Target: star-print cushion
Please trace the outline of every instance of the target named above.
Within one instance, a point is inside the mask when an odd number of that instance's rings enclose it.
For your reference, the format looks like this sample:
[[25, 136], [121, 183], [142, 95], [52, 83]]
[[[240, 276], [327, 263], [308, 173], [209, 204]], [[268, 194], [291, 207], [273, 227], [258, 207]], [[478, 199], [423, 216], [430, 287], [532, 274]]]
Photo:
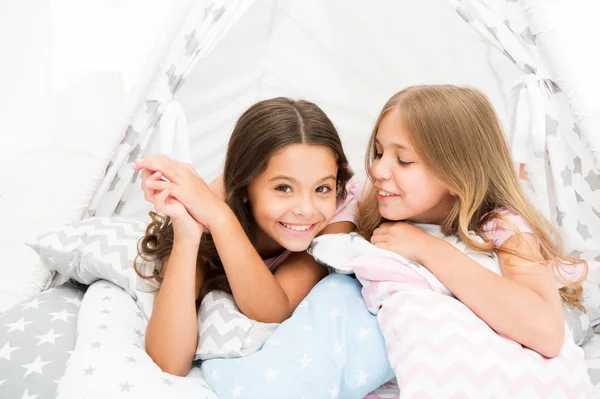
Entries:
[[366, 308], [361, 295], [361, 286], [358, 281], [346, 275], [332, 274], [323, 279], [311, 292], [289, 319], [283, 323], [267, 340], [261, 350], [246, 357], [235, 359], [215, 359], [204, 361], [201, 366], [206, 380], [219, 397], [224, 398], [339, 398], [362, 398], [394, 377], [388, 359], [384, 340], [375, 317]]
[[[133, 266], [134, 262], [141, 260], [137, 256], [138, 242], [145, 232], [146, 224], [142, 222], [118, 217], [103, 217], [83, 220], [40, 235], [34, 243], [29, 244], [39, 255], [44, 266], [51, 270], [80, 283], [88, 285], [98, 280], [106, 280], [112, 282], [122, 288], [136, 300], [138, 305], [148, 319], [152, 311], [155, 290], [157, 286], [153, 279], [149, 280], [140, 278], [136, 273]], [[154, 264], [143, 262], [141, 271], [145, 275], [152, 275]]]
[[84, 290], [81, 286], [69, 284], [48, 290], [11, 309], [0, 316], [0, 398], [50, 399], [55, 397], [57, 385], [65, 370], [66, 364], [75, 345], [76, 337], [76, 320]]

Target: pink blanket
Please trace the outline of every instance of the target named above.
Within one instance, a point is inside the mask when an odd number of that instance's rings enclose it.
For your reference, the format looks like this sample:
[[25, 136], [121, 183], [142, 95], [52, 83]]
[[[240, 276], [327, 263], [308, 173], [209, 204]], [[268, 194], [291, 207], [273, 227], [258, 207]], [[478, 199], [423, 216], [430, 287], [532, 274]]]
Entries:
[[[424, 273], [423, 267], [389, 252], [370, 248], [368, 242], [355, 236], [349, 240], [340, 235], [328, 239], [324, 236], [318, 240], [320, 249], [312, 248], [312, 254], [322, 263], [336, 265], [345, 271], [352, 270], [363, 285], [363, 295], [367, 308], [377, 316], [387, 347], [389, 359], [396, 375], [402, 398], [544, 398], [589, 398], [591, 387], [582, 349], [575, 345], [571, 337], [567, 335], [560, 356], [550, 359], [497, 334], [465, 305], [433, 284], [431, 274]], [[324, 259], [334, 254], [352, 254], [345, 259]], [[352, 244], [353, 249], [343, 248]], [[460, 243], [452, 242], [460, 249]]]

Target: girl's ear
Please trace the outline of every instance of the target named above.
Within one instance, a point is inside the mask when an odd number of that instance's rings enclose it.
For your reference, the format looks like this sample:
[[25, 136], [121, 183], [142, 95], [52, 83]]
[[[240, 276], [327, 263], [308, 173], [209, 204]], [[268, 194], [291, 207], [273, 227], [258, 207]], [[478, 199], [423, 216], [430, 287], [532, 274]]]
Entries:
[[449, 194], [454, 197], [458, 196], [457, 195], [456, 192], [452, 191], [454, 190], [449, 190]]
[[247, 203], [248, 201], [248, 200], [247, 196], [244, 196], [243, 199], [243, 203]]

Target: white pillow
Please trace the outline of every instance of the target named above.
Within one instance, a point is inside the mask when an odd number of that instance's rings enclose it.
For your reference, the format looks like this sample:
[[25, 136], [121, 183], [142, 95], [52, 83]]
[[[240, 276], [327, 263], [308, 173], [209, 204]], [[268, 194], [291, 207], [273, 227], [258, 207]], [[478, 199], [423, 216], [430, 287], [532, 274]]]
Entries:
[[[146, 228], [146, 223], [129, 220], [119, 217], [99, 217], [87, 219], [41, 235], [33, 243], [29, 244], [39, 255], [45, 267], [62, 275], [84, 284], [89, 284], [101, 279], [112, 282], [122, 288], [137, 301], [138, 305], [147, 318], [151, 316], [155, 294], [158, 284], [154, 279], [143, 279], [135, 272], [134, 267], [138, 252], [138, 242], [144, 235]], [[151, 275], [155, 265], [150, 262], [144, 262], [138, 257], [139, 268], [143, 275]]]

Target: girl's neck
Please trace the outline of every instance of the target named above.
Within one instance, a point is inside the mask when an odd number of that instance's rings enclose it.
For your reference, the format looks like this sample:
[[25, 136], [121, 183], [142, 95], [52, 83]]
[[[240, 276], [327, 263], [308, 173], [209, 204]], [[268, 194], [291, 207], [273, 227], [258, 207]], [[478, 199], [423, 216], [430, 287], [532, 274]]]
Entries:
[[256, 249], [260, 256], [264, 259], [268, 259], [279, 255], [285, 251], [285, 249], [265, 233], [262, 229], [258, 229], [256, 236]]

